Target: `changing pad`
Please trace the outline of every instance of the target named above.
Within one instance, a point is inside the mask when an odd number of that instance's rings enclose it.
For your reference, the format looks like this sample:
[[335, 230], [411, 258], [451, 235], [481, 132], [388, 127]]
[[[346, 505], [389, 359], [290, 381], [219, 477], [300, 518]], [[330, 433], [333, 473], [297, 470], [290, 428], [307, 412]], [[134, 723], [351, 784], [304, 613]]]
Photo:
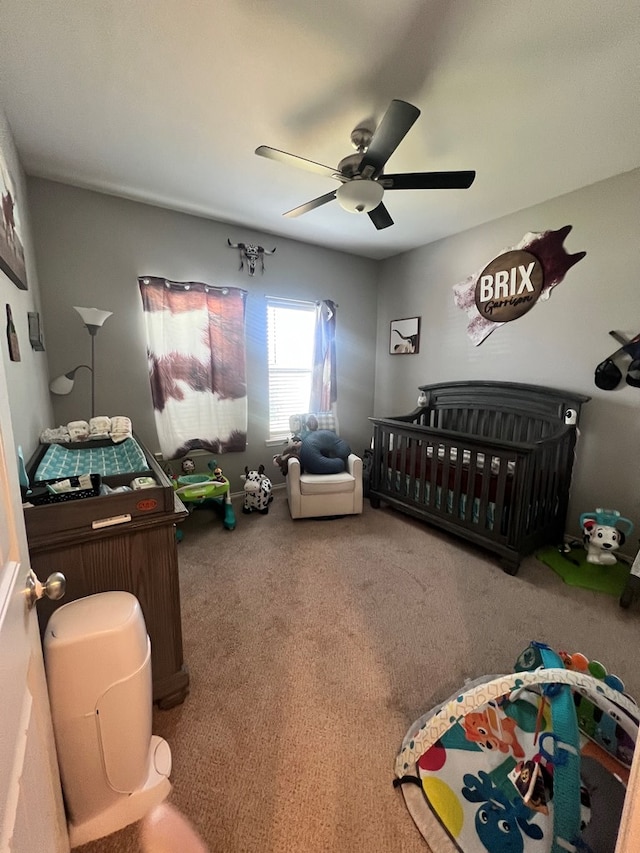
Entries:
[[35, 478], [36, 482], [91, 473], [99, 474], [103, 476], [140, 472], [148, 469], [148, 464], [143, 450], [134, 438], [129, 438], [119, 444], [100, 446], [91, 445], [76, 449], [57, 444], [49, 446], [37, 469]]

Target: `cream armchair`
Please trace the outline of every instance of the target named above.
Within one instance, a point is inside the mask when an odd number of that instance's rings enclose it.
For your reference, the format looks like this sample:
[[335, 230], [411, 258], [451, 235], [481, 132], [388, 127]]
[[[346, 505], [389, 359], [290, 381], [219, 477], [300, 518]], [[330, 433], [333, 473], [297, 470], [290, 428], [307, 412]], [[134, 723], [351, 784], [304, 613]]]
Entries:
[[[286, 478], [287, 499], [292, 519], [361, 514], [363, 509], [362, 459], [353, 453], [348, 456], [346, 471], [336, 474], [311, 474], [302, 471], [299, 459], [291, 456], [288, 461], [288, 472]], [[331, 429], [338, 433], [337, 419], [332, 413], [315, 413], [319, 429]], [[290, 417], [290, 426], [292, 433], [304, 437], [306, 421], [312, 413]]]

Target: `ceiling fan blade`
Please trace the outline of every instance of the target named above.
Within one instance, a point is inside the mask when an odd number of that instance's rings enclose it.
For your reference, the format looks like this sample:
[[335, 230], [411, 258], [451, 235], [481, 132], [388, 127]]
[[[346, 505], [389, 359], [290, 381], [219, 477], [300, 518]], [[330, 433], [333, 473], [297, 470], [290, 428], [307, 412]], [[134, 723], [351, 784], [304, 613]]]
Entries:
[[257, 148], [254, 153], [260, 156], [310, 171], [320, 175], [340, 180], [345, 180], [340, 174], [338, 169], [326, 166], [264, 145]]
[[395, 224], [384, 204], [381, 202], [376, 208], [368, 212], [369, 217], [378, 231]]
[[365, 177], [377, 177], [382, 171], [385, 164], [419, 116], [420, 110], [405, 101], [394, 99], [390, 105], [373, 135], [371, 142], [360, 163], [359, 173]]
[[468, 189], [472, 184], [477, 174], [474, 170], [468, 171], [430, 172], [417, 173], [385, 174], [377, 180], [385, 190], [404, 189]]
[[335, 199], [337, 190], [333, 191], [308, 202], [284, 213], [283, 216], [293, 218], [299, 216], [325, 204]]

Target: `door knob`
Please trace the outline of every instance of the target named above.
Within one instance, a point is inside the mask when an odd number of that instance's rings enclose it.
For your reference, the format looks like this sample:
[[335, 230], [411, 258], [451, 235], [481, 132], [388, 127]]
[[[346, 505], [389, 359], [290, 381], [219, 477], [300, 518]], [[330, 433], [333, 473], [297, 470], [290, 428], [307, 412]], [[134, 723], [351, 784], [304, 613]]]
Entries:
[[37, 600], [45, 596], [52, 600], [58, 600], [64, 596], [66, 588], [66, 578], [61, 572], [55, 572], [50, 575], [43, 585], [31, 569], [28, 575], [26, 581], [25, 593], [27, 598], [27, 603], [29, 610], [33, 607]]

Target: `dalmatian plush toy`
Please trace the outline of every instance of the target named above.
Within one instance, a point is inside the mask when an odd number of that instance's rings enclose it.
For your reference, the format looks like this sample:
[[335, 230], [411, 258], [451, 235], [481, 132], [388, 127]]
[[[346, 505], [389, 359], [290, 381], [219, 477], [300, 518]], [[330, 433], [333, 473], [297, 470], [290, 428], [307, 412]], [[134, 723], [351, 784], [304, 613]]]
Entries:
[[250, 471], [248, 467], [245, 467], [245, 474], [241, 476], [245, 480], [244, 491], [243, 513], [247, 514], [256, 511], [266, 515], [269, 510], [269, 504], [273, 500], [271, 480], [264, 475], [265, 470], [264, 465], [260, 465], [258, 469]]
[[600, 524], [593, 519], [586, 519], [583, 525], [583, 537], [587, 555], [586, 559], [588, 563], [607, 565], [614, 565], [618, 561], [613, 552], [625, 543], [625, 534], [616, 527]]
[[[581, 514], [579, 522], [582, 529], [584, 546], [587, 552], [586, 561], [593, 564], [612, 565], [618, 562], [613, 552], [623, 546], [626, 539], [633, 531], [634, 526], [630, 519], [623, 517], [618, 510], [603, 508], [598, 508], [593, 512], [586, 512]], [[619, 528], [624, 527], [624, 531]]]

